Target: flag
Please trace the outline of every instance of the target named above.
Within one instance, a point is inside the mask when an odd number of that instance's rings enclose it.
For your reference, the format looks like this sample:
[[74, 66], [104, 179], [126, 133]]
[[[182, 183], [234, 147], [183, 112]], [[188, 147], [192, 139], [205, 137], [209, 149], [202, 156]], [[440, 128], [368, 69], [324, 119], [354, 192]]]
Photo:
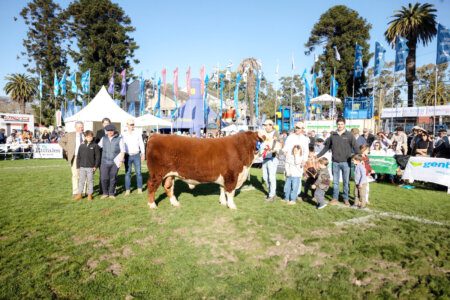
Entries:
[[177, 100], [178, 98], [178, 66], [173, 72], [174, 75], [173, 76], [174, 84], [173, 82], [174, 97], [176, 108], [177, 110], [178, 106]]
[[78, 91], [76, 83], [76, 72], [72, 73], [70, 77], [71, 87], [71, 92], [75, 94], [77, 94]]
[[189, 65], [187, 72], [186, 70], [186, 87], [188, 95], [188, 98], [191, 94], [190, 87], [190, 85], [191, 69]]
[[291, 65], [291, 71], [293, 72], [295, 70], [295, 66], [294, 55], [292, 52]]
[[161, 72], [163, 83], [163, 94], [165, 98], [166, 95], [166, 76], [167, 72], [165, 67], [164, 67]]
[[262, 72], [258, 70], [256, 82], [255, 97], [255, 115], [257, 119], [259, 116], [259, 93], [260, 85], [262, 77]]
[[126, 96], [127, 85], [126, 78], [126, 69], [124, 69], [120, 74], [122, 77], [121, 88], [120, 95], [122, 96]]
[[330, 91], [331, 96], [333, 97], [337, 97], [339, 84], [335, 78], [333, 77], [335, 76], [331, 76]]
[[55, 99], [59, 94], [59, 84], [56, 72], [55, 70], [54, 77], [54, 93]]
[[376, 76], [380, 75], [385, 62], [385, 54], [386, 50], [382, 45], [381, 43], [377, 42], [375, 44], [375, 61], [374, 72], [374, 76]]
[[43, 84], [42, 75], [40, 71], [39, 78], [39, 95], [40, 99], [42, 99], [43, 93]]
[[277, 64], [275, 74], [278, 79], [279, 73], [279, 64], [277, 61]]
[[82, 93], [87, 94], [89, 93], [90, 87], [90, 70], [89, 70], [84, 73], [83, 73], [81, 77], [81, 81]]
[[310, 92], [310, 87], [308, 81], [306, 77], [306, 68], [304, 72], [303, 71], [302, 79], [304, 80], [305, 90], [304, 89], [305, 95], [305, 115], [306, 119], [309, 119], [309, 114], [310, 98], [311, 90]]
[[220, 90], [220, 116], [222, 119], [223, 102], [223, 94], [224, 82], [225, 84], [224, 79], [225, 75], [222, 73], [219, 74]]
[[318, 97], [319, 92], [318, 90], [317, 81], [316, 83], [317, 75], [316, 73], [313, 73], [312, 82], [312, 94], [313, 94], [312, 96], [313, 98]]
[[355, 53], [354, 72], [354, 77], [357, 78], [361, 77], [364, 71], [363, 65], [362, 56], [363, 47], [357, 44], [356, 43], [355, 49]]
[[[208, 117], [207, 108], [207, 88], [204, 91], [204, 104], [203, 102], [204, 111], [203, 109], [204, 115], [205, 127], [206, 127], [208, 122], [207, 117]], [[204, 80], [204, 86], [207, 87], [209, 81], [209, 78], [207, 74]], [[203, 83], [203, 78], [202, 81]]]
[[159, 78], [157, 85], [157, 89], [158, 93], [157, 97], [157, 101], [154, 108], [155, 115], [158, 117], [160, 117], [160, 107], [161, 89], [161, 78]]
[[333, 46], [333, 47], [335, 51], [335, 59], [338, 61], [342, 60], [341, 59], [341, 57], [336, 46]]
[[142, 72], [141, 71], [140, 77], [140, 81], [139, 98], [140, 102], [139, 109], [139, 114], [140, 116], [144, 115], [145, 111], [145, 80], [144, 80]]
[[114, 77], [115, 73], [114, 75], [115, 72], [113, 71], [112, 75], [109, 81], [108, 93], [113, 94], [114, 94]]
[[236, 78], [236, 84], [234, 94], [234, 104], [236, 112], [237, 119], [238, 118], [240, 117], [240, 112], [238, 102], [239, 84], [241, 80], [241, 76], [240, 73], [237, 73]]
[[407, 40], [406, 39], [401, 37], [397, 37], [395, 47], [396, 53], [395, 62], [395, 66], [394, 71], [400, 71], [404, 69], [405, 69], [406, 62], [406, 58], [409, 52], [409, 50], [406, 44]]
[[319, 60], [319, 58], [317, 54], [314, 54], [314, 63], [317, 63]]
[[437, 49], [436, 64], [439, 64], [447, 62], [450, 60], [450, 32], [447, 28], [440, 24], [438, 24], [437, 45]]
[[201, 94], [203, 95], [205, 88], [205, 66], [203, 65], [200, 70], [200, 74], [201, 86]]
[[59, 83], [60, 85], [61, 91], [61, 95], [66, 95], [67, 88], [66, 83], [66, 71], [64, 71], [63, 75]]
[[67, 103], [67, 110], [65, 114], [65, 117], [69, 117], [73, 115], [74, 115], [75, 111], [74, 113], [75, 107], [75, 101], [73, 100], [69, 100]]
[[128, 108], [128, 113], [134, 117], [135, 117], [135, 102], [133, 101], [131, 101]]

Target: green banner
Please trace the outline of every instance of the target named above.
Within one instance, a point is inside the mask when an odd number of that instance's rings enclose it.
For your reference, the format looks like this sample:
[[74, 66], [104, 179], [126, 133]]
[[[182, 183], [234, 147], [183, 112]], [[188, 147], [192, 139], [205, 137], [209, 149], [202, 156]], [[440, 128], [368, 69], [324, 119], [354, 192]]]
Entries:
[[390, 156], [375, 156], [369, 155], [369, 161], [370, 165], [375, 172], [379, 174], [389, 174], [396, 175], [397, 171], [398, 165], [394, 157]]

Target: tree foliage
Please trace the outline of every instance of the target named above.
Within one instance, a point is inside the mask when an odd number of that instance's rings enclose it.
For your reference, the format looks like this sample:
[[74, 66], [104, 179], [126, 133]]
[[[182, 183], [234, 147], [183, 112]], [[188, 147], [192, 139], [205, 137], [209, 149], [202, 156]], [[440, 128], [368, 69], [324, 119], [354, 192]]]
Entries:
[[408, 86], [408, 106], [412, 107], [414, 104], [413, 96], [414, 92], [413, 85], [416, 78], [416, 48], [418, 42], [422, 42], [425, 47], [433, 38], [437, 34], [435, 9], [432, 4], [425, 3], [421, 4], [417, 3], [413, 5], [410, 3], [407, 8], [404, 6], [392, 16], [393, 19], [388, 23], [389, 25], [385, 33], [386, 40], [394, 47], [396, 39], [398, 36], [404, 37], [408, 40], [407, 44], [409, 51], [406, 61], [406, 70], [405, 75]]
[[[91, 98], [100, 89], [102, 85], [107, 85], [110, 77], [115, 72], [116, 91], [119, 89], [121, 80], [119, 75], [122, 70], [126, 68], [128, 74], [132, 74], [131, 60], [134, 58], [134, 52], [138, 47], [135, 41], [130, 35], [135, 29], [131, 24], [131, 19], [128, 17], [120, 6], [108, 0], [99, 0], [95, 1], [85, 0], [76, 0], [70, 4], [65, 13], [68, 20], [70, 37], [76, 40], [76, 47], [71, 47], [69, 52], [75, 63], [78, 65], [81, 72], [91, 69]], [[132, 61], [137, 64], [139, 61], [135, 59]]]
[[55, 71], [60, 74], [66, 69], [67, 61], [67, 53], [63, 46], [66, 35], [66, 29], [65, 20], [60, 6], [51, 0], [32, 0], [21, 10], [20, 14], [28, 28], [26, 37], [23, 41], [25, 51], [20, 54], [27, 59], [24, 65], [29, 72], [37, 77], [40, 72], [42, 74], [43, 82], [42, 115], [43, 118], [42, 123], [51, 124], [54, 120], [54, 114], [56, 102], [53, 96], [53, 79]]
[[[363, 67], [366, 68], [372, 55], [369, 51], [369, 45], [367, 41], [371, 38], [369, 32], [372, 26], [355, 11], [343, 5], [338, 5], [331, 8], [322, 14], [318, 22], [314, 25], [309, 38], [305, 46], [307, 49], [306, 54], [310, 54], [315, 51], [319, 51], [318, 62], [315, 63], [314, 70], [320, 69], [323, 78], [319, 81], [330, 87], [330, 78], [333, 73], [333, 69], [336, 68], [336, 77], [339, 84], [338, 96], [342, 98], [348, 96], [352, 96], [353, 84], [353, 70], [355, 58], [355, 47], [356, 43], [363, 47]], [[364, 73], [360, 80], [355, 81], [355, 96], [358, 96], [359, 87], [365, 82]], [[336, 60], [335, 56], [334, 45], [338, 50], [341, 58], [340, 62]]]
[[5, 77], [7, 81], [6, 86], [5, 84], [4, 90], [11, 98], [15, 102], [19, 103], [21, 114], [25, 113], [25, 107], [27, 102], [32, 102], [33, 98], [36, 93], [36, 89], [37, 85], [35, 80], [29, 76], [25, 74], [12, 74]]
[[445, 105], [449, 102], [450, 90], [450, 86], [445, 83], [446, 76], [445, 71], [448, 65], [447, 63], [438, 65], [437, 81], [437, 86], [436, 84], [436, 69], [434, 64], [429, 64], [422, 66], [418, 68], [416, 73], [419, 84], [417, 89], [416, 96], [416, 105], [424, 105], [433, 106], [435, 99], [435, 89], [436, 91], [436, 105]]

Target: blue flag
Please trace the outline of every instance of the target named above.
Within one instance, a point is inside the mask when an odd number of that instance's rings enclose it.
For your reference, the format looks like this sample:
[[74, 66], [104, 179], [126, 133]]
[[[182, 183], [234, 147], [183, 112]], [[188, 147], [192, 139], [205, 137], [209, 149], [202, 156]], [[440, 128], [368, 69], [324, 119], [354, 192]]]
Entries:
[[65, 116], [65, 117], [69, 117], [75, 114], [75, 101], [73, 100], [69, 100], [67, 103], [67, 110]]
[[42, 99], [43, 93], [43, 84], [42, 75], [40, 72], [39, 77], [39, 95], [40, 99]]
[[144, 80], [142, 72], [141, 72], [140, 76], [140, 80], [139, 99], [139, 114], [140, 116], [144, 115], [145, 111], [145, 80]]
[[222, 119], [223, 102], [223, 90], [225, 82], [224, 77], [225, 79], [225, 75], [222, 72], [219, 76], [220, 86], [220, 116]]
[[319, 92], [316, 80], [317, 79], [317, 75], [318, 74], [314, 73], [312, 79], [312, 91], [313, 95], [312, 96], [313, 98], [318, 97], [319, 93]]
[[407, 40], [406, 39], [401, 37], [397, 37], [396, 43], [395, 46], [396, 53], [395, 62], [395, 69], [394, 67], [395, 72], [400, 71], [405, 69], [406, 63], [406, 58], [409, 52], [409, 50], [406, 44]]
[[61, 91], [61, 95], [66, 95], [67, 88], [66, 81], [66, 71], [64, 71], [63, 75], [59, 83], [60, 85]]
[[134, 117], [135, 117], [135, 102], [133, 101], [131, 101], [128, 108], [128, 113]]
[[84, 73], [83, 73], [81, 77], [81, 81], [82, 93], [87, 94], [89, 93], [90, 87], [90, 70], [89, 70]]
[[437, 51], [436, 64], [439, 64], [447, 62], [450, 60], [450, 32], [447, 28], [440, 24], [438, 24], [437, 45]]
[[113, 70], [113, 73], [109, 81], [108, 92], [108, 93], [113, 95], [114, 93], [114, 83], [115, 85], [114, 80], [115, 73]]
[[376, 42], [375, 45], [375, 61], [374, 72], [374, 76], [376, 76], [380, 75], [385, 63], [385, 55], [386, 49], [378, 42]]
[[303, 81], [304, 79], [305, 91], [304, 89], [305, 95], [305, 111], [306, 119], [309, 119], [309, 115], [310, 97], [310, 88], [309, 83], [306, 76], [306, 69], [302, 76]]
[[237, 73], [236, 80], [236, 84], [234, 94], [234, 104], [236, 112], [237, 119], [238, 118], [240, 117], [239, 105], [238, 104], [239, 84], [241, 80], [241, 74], [239, 73]]
[[262, 72], [258, 70], [256, 83], [255, 98], [255, 114], [256, 118], [259, 118], [259, 93], [260, 85], [262, 77]]
[[75, 94], [77, 94], [78, 91], [76, 83], [76, 72], [74, 73], [72, 73], [70, 77], [71, 87], [71, 92]]
[[354, 77], [357, 78], [361, 77], [364, 71], [362, 57], [362, 53], [363, 47], [357, 44], [356, 43], [355, 50], [355, 54], [354, 73]]
[[154, 108], [155, 114], [158, 117], [160, 117], [160, 106], [161, 90], [161, 78], [159, 78], [157, 85], [158, 96], [157, 97], [157, 103], [156, 103]]
[[338, 90], [339, 84], [335, 78], [333, 77], [335, 76], [331, 76], [330, 91], [330, 95], [333, 97], [337, 97]]
[[208, 115], [207, 108], [207, 96], [208, 88], [207, 90], [209, 80], [209, 76], [207, 74], [204, 80], [204, 102], [203, 106], [204, 108], [203, 113], [204, 111], [205, 128], [207, 125], [207, 119]]
[[55, 70], [54, 77], [54, 93], [55, 99], [59, 94], [59, 84], [56, 72]]

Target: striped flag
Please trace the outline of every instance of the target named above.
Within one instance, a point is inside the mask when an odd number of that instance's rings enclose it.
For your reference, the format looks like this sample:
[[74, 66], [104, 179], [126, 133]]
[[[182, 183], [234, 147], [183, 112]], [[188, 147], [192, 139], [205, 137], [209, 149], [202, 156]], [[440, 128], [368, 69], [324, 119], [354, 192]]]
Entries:
[[120, 74], [122, 78], [121, 87], [120, 95], [123, 96], [127, 95], [126, 94], [127, 85], [126, 80], [126, 69], [125, 69], [120, 73], [122, 74]]
[[189, 65], [187, 72], [186, 70], [186, 87], [188, 95], [189, 97], [191, 93], [190, 90], [190, 85], [191, 69]]
[[202, 96], [204, 94], [205, 86], [205, 66], [203, 65], [200, 70], [201, 87], [201, 92]]
[[163, 94], [165, 98], [166, 95], [166, 74], [167, 72], [165, 67], [164, 67], [161, 72], [162, 76], [163, 84]]
[[110, 79], [109, 78], [109, 82], [108, 93], [110, 94], [114, 94], [114, 74], [115, 76], [114, 72], [115, 74], [114, 70]]

